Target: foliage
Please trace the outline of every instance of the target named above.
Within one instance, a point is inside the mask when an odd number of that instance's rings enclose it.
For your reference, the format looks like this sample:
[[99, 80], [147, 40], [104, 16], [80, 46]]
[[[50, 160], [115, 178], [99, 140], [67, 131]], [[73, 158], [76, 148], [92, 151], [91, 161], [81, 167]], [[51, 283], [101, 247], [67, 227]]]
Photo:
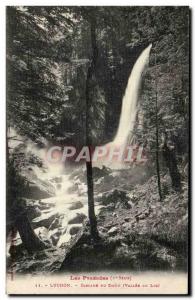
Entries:
[[[41, 142], [41, 137], [45, 137], [53, 143], [65, 143], [83, 144], [85, 139], [85, 119], [86, 115], [85, 86], [87, 70], [92, 54], [92, 50], [90, 38], [90, 20], [95, 14], [96, 20], [97, 47], [98, 51], [97, 58], [96, 79], [94, 83], [94, 89], [93, 98], [90, 109], [90, 122], [91, 134], [93, 143], [102, 143], [111, 140], [115, 133], [118, 125], [122, 98], [130, 71], [136, 59], [145, 46], [152, 42], [153, 46], [150, 63], [150, 67], [146, 75], [140, 104], [144, 114], [144, 130], [142, 136], [147, 137], [148, 142], [152, 145], [154, 124], [153, 103], [155, 79], [157, 74], [160, 133], [165, 129], [169, 131], [177, 141], [180, 152], [184, 151], [186, 141], [188, 121], [188, 94], [189, 90], [188, 81], [189, 11], [187, 7], [94, 7], [9, 7], [7, 22], [8, 41], [7, 45], [8, 53], [8, 122], [10, 126], [15, 126], [21, 133], [31, 137], [34, 141]], [[156, 53], [157, 61], [157, 66], [154, 65], [154, 53]]]

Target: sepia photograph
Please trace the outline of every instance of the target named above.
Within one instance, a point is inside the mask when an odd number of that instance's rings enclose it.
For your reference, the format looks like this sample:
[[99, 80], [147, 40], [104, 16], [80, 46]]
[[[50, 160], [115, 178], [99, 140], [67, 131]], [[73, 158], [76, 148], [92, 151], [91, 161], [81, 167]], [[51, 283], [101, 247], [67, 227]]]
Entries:
[[119, 295], [165, 295], [189, 295], [189, 264], [190, 242], [189, 238], [190, 174], [190, 50], [191, 11], [188, 6], [6, 6], [6, 13], [6, 279], [6, 289], [8, 294]]

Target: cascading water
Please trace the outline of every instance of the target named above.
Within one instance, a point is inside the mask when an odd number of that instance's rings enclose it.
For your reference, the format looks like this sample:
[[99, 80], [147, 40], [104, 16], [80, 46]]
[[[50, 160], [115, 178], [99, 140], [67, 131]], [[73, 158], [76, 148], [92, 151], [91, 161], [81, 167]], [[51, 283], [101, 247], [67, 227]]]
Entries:
[[[141, 85], [142, 74], [149, 60], [149, 56], [152, 45], [151, 43], [148, 47], [143, 50], [133, 67], [132, 71], [128, 80], [127, 86], [122, 101], [122, 106], [119, 124], [117, 132], [113, 141], [104, 146], [111, 152], [113, 152], [117, 149], [124, 149], [127, 145], [128, 141], [131, 141], [137, 112], [137, 104], [139, 93], [140, 83]], [[125, 168], [125, 164], [121, 162], [116, 161], [104, 160], [103, 162], [99, 162], [92, 164], [95, 166], [102, 167], [102, 165], [106, 166], [112, 169], [118, 169]]]
[[117, 132], [113, 142], [116, 145], [123, 145], [127, 143], [127, 139], [129, 138], [130, 140], [130, 135], [132, 135], [132, 132], [134, 127], [137, 110], [137, 104], [140, 84], [141, 82], [142, 74], [149, 60], [149, 56], [152, 45], [151, 43], [141, 54], [137, 60], [134, 66], [130, 75], [124, 96], [122, 102], [122, 107], [119, 124]]

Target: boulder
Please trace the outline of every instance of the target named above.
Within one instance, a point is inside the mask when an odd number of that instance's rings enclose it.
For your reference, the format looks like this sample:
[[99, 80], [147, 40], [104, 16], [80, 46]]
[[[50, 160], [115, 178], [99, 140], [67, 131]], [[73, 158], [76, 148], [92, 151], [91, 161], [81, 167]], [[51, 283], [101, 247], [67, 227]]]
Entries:
[[39, 200], [40, 208], [42, 209], [51, 208], [49, 207], [54, 207], [56, 205], [56, 201], [55, 197], [50, 197], [52, 198], [43, 199]]
[[77, 213], [77, 215], [71, 219], [69, 220], [68, 224], [79, 224], [83, 222], [86, 218], [86, 217], [87, 216], [82, 213]]
[[53, 221], [49, 227], [50, 231], [51, 230], [61, 227], [62, 225], [63, 220], [64, 216], [62, 214], [61, 216], [57, 216]]
[[38, 181], [37, 179], [37, 182], [29, 182], [24, 192], [24, 197], [27, 197], [36, 200], [47, 198], [51, 197], [55, 195], [55, 191], [52, 185], [46, 183], [42, 181]]
[[69, 231], [70, 235], [74, 235], [78, 233], [80, 229], [81, 227], [82, 229], [82, 225], [79, 225], [75, 226], [75, 225], [71, 227]]
[[130, 204], [128, 204], [129, 198], [127, 195], [128, 194], [124, 191], [115, 189], [108, 192], [103, 193], [101, 201], [100, 201], [102, 205], [114, 205], [116, 209], [117, 208], [130, 208]]
[[56, 246], [59, 240], [62, 233], [58, 230], [56, 230], [58, 229], [54, 230], [52, 234], [50, 236], [51, 240], [53, 245]]
[[43, 213], [40, 218], [39, 216], [38, 218], [32, 220], [32, 224], [34, 228], [43, 227], [41, 226], [48, 228], [49, 228], [52, 223], [55, 219], [59, 218], [59, 213]]
[[48, 239], [48, 229], [46, 227], [42, 226], [43, 227], [39, 227], [34, 230], [35, 234], [43, 241], [47, 241]]
[[72, 203], [70, 207], [69, 206], [69, 210], [74, 210], [82, 208], [84, 206], [81, 201], [77, 201], [73, 203]]
[[28, 199], [38, 200], [55, 196], [55, 189], [52, 183], [48, 180], [47, 179], [43, 180], [37, 177], [34, 166], [31, 168], [24, 169], [21, 171], [21, 175], [25, 178], [27, 183], [23, 191], [23, 197], [30, 198]]
[[25, 209], [27, 210], [27, 214], [30, 219], [31, 220], [37, 217], [41, 216], [41, 211], [39, 207], [37, 206], [29, 206]]

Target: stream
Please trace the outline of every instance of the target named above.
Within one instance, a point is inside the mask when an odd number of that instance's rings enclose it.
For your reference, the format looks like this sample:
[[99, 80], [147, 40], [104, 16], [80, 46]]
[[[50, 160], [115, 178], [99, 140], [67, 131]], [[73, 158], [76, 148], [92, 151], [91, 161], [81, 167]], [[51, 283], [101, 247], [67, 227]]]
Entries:
[[[72, 236], [76, 234], [82, 226], [83, 221], [87, 218], [88, 213], [87, 196], [87, 186], [78, 179], [70, 179], [70, 175], [65, 174], [49, 179], [49, 180], [55, 188], [56, 194], [54, 197], [43, 199], [40, 200], [40, 205], [45, 205], [49, 207], [41, 211], [41, 216], [31, 220], [34, 227], [38, 225], [43, 225], [36, 228], [35, 231], [39, 236], [44, 239], [44, 234], [46, 239], [51, 240], [54, 246], [61, 247], [65, 245], [65, 243], [69, 242]], [[96, 206], [95, 209], [96, 214], [98, 214], [100, 206]], [[46, 219], [49, 222], [45, 222]], [[47, 230], [44, 228], [47, 227]]]

